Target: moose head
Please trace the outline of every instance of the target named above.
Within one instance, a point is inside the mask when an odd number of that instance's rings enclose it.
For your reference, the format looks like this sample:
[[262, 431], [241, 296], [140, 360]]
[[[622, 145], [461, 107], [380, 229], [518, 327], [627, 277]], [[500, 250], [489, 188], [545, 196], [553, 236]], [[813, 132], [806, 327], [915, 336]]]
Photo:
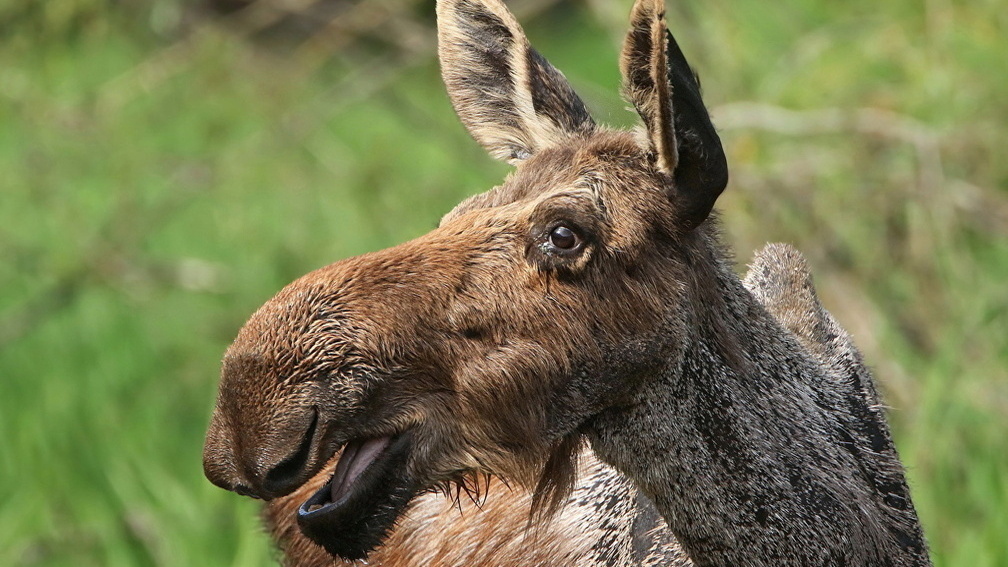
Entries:
[[537, 488], [537, 506], [546, 511], [560, 501], [572, 480], [575, 457], [586, 427], [600, 414], [621, 408], [661, 369], [676, 363], [681, 341], [693, 326], [686, 303], [700, 301], [717, 253], [709, 215], [728, 178], [724, 152], [701, 99], [698, 81], [665, 26], [663, 0], [637, 0], [621, 58], [625, 94], [644, 122], [636, 133], [597, 126], [563, 75], [530, 46], [521, 28], [501, 0], [438, 0], [439, 59], [448, 93], [461, 122], [489, 153], [516, 166], [503, 183], [456, 206], [432, 232], [395, 247], [340, 261], [296, 279], [252, 315], [224, 356], [220, 389], [204, 449], [204, 473], [217, 485], [239, 493], [267, 499], [288, 494], [317, 473], [342, 448], [333, 478], [299, 509], [301, 529], [330, 552], [349, 558], [366, 557], [418, 494], [462, 482], [471, 475], [492, 474]]

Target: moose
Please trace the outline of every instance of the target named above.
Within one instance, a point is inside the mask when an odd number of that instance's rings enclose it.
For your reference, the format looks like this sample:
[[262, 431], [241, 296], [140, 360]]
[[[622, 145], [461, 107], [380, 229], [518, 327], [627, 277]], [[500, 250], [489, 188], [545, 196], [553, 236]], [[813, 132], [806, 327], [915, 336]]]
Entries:
[[463, 124], [487, 152], [516, 166], [502, 184], [462, 202], [432, 232], [398, 246], [337, 262], [293, 281], [252, 315], [224, 356], [220, 389], [204, 448], [204, 472], [213, 483], [241, 494], [275, 500], [293, 494], [340, 453], [330, 479], [297, 508], [299, 530], [334, 556], [362, 559], [386, 541], [414, 504], [431, 491], [470, 486], [484, 476], [505, 480], [530, 494], [529, 529], [548, 522], [570, 503], [586, 441], [595, 457], [629, 479], [695, 565], [930, 565], [927, 547], [872, 379], [848, 335], [819, 304], [800, 255], [788, 248], [770, 248], [741, 282], [720, 237], [713, 205], [729, 181], [725, 154], [701, 97], [699, 83], [665, 24], [663, 0], [636, 0], [620, 61], [625, 93], [644, 123], [635, 133], [598, 126], [562, 74], [535, 50], [501, 0], [438, 0], [439, 59], [450, 100]]

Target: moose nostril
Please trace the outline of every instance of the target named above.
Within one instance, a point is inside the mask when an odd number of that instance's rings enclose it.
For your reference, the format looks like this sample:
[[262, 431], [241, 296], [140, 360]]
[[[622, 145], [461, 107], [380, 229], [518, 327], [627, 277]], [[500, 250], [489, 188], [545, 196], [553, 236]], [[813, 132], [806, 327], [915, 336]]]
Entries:
[[263, 487], [266, 493], [274, 497], [288, 494], [302, 484], [305, 479], [303, 478], [306, 466], [309, 460], [318, 420], [318, 410], [313, 408], [311, 421], [296, 451], [267, 472], [263, 480]]

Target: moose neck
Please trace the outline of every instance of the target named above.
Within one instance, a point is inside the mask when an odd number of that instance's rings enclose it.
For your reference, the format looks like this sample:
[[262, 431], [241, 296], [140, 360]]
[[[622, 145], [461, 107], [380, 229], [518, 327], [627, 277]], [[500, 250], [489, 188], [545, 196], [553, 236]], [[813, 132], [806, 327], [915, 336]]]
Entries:
[[743, 286], [717, 251], [713, 238], [699, 238], [699, 253], [711, 255], [713, 262], [697, 262], [697, 270], [706, 265], [711, 272], [693, 278], [683, 307], [690, 332], [675, 357], [639, 391], [633, 404], [599, 413], [585, 428], [596, 452], [635, 481], [653, 499], [672, 530], [697, 565], [929, 565], [926, 548], [899, 461], [867, 375], [856, 354], [849, 369], [838, 369], [812, 357]]

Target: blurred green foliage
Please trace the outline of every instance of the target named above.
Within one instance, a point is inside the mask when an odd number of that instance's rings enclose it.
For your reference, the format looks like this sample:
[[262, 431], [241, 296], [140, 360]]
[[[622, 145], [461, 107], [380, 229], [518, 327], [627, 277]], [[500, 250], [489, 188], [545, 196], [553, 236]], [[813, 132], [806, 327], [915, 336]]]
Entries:
[[[216, 489], [202, 478], [199, 450], [215, 391], [218, 358], [247, 315], [292, 278], [340, 258], [392, 245], [429, 230], [459, 199], [497, 183], [508, 168], [485, 157], [453, 117], [433, 61], [432, 3], [400, 0], [331, 1], [308, 28], [288, 25], [266, 0], [225, 16], [211, 16], [177, 0], [146, 3], [103, 0], [9, 1], [0, 8], [0, 369], [4, 384], [0, 400], [0, 565], [267, 565], [275, 560], [252, 501]], [[1008, 565], [1008, 322], [1008, 159], [1008, 58], [1003, 57], [1008, 6], [997, 0], [850, 2], [719, 0], [670, 4], [669, 24], [699, 71], [728, 152], [734, 179], [720, 203], [727, 235], [743, 263], [763, 241], [788, 240], [808, 254], [828, 308], [856, 335], [881, 384], [936, 565]], [[592, 0], [580, 3], [517, 2], [534, 44], [564, 70], [603, 122], [629, 126], [634, 120], [619, 99], [616, 57], [630, 2]]]

